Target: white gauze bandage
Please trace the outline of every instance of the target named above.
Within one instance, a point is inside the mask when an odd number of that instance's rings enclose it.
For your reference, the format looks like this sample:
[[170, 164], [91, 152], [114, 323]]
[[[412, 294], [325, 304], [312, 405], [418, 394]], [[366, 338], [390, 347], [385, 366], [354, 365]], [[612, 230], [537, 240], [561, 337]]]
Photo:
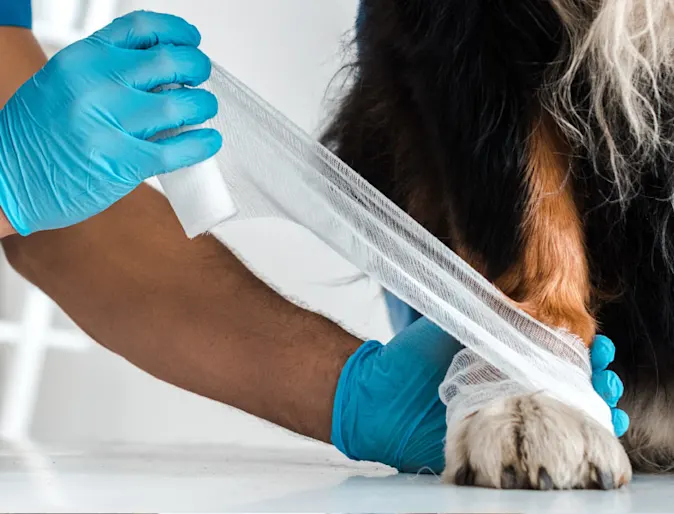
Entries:
[[585, 412], [612, 432], [610, 409], [592, 388], [588, 351], [577, 338], [545, 326], [518, 309], [497, 289], [442, 243], [340, 160], [215, 63], [210, 80], [203, 86], [215, 94], [219, 101], [219, 114], [204, 126], [217, 128], [224, 137], [223, 148], [211, 163], [160, 177], [161, 183], [187, 234], [191, 237], [204, 232], [223, 220], [263, 217], [278, 217], [290, 220], [309, 230], [339, 254], [395, 295], [459, 340], [466, 348], [455, 359], [440, 390], [441, 397], [448, 406], [448, 424], [452, 424], [494, 398], [533, 392], [543, 392]]

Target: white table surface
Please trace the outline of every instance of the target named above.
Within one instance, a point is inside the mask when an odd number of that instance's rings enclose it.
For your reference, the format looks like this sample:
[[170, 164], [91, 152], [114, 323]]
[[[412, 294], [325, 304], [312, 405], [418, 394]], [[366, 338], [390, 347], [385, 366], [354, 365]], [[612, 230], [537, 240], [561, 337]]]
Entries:
[[0, 444], [0, 512], [11, 512], [353, 512], [387, 513], [400, 512], [559, 512], [573, 513], [674, 512], [674, 479], [667, 477], [639, 477], [626, 489], [615, 492], [584, 491], [564, 492], [517, 492], [451, 487], [440, 484], [435, 477], [399, 475], [384, 467], [361, 463], [349, 463], [328, 446], [301, 443], [296, 446], [276, 449], [236, 446], [170, 446], [88, 445], [45, 447], [30, 444], [16, 445]]

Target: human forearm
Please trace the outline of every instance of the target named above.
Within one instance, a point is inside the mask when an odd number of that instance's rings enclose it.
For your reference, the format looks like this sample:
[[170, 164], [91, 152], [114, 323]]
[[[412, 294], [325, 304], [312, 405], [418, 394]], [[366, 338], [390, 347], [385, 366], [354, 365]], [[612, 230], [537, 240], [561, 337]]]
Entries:
[[21, 85], [25, 82], [46, 63], [47, 59], [32, 32], [24, 28], [0, 26], [0, 107], [2, 107]]
[[[23, 28], [0, 26], [0, 109], [4, 106], [7, 101], [25, 81], [43, 66], [47, 59], [31, 31]], [[15, 233], [14, 227], [8, 221], [2, 209], [0, 209], [0, 239], [11, 234]]]
[[334, 391], [344, 363], [361, 343], [335, 325], [282, 299], [254, 276], [221, 244], [209, 236], [187, 241], [166, 200], [160, 194], [144, 186], [102, 214], [76, 227], [24, 237], [12, 236], [3, 241], [8, 257], [17, 270], [55, 299], [76, 322], [97, 341], [153, 375], [172, 384], [241, 409], [295, 431], [325, 441], [329, 441]]
[[0, 207], [0, 239], [1, 239], [7, 236], [15, 233], [14, 227], [10, 224]]

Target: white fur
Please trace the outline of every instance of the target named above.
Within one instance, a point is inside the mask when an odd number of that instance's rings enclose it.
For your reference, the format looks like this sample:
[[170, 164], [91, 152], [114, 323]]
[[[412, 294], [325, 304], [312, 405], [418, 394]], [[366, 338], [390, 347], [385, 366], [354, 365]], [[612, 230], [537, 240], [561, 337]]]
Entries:
[[626, 394], [620, 406], [630, 413], [630, 429], [623, 439], [623, 443], [636, 469], [640, 471], [655, 473], [674, 471], [674, 398], [671, 393], [671, 388], [663, 387], [654, 392], [647, 389], [636, 394]]
[[[639, 166], [653, 157], [654, 153], [667, 151], [672, 143], [668, 134], [663, 129], [660, 113], [661, 106], [673, 102], [671, 74], [674, 68], [674, 0], [550, 0], [565, 24], [571, 46], [564, 51], [571, 56], [565, 60], [566, 69], [556, 70], [548, 99], [550, 109], [571, 140], [586, 148], [588, 155], [596, 157], [601, 149], [608, 153], [611, 173], [607, 178], [614, 183], [619, 200], [625, 204], [635, 192]], [[579, 73], [587, 74], [591, 87], [589, 113], [579, 110], [572, 99], [572, 85]], [[616, 134], [626, 132], [618, 127], [628, 127], [629, 140], [617, 139]], [[596, 172], [604, 174], [604, 170], [597, 168]]]
[[607, 430], [581, 412], [543, 394], [497, 399], [473, 415], [466, 418], [449, 429], [446, 444], [446, 467], [443, 478], [446, 482], [500, 488], [566, 489], [575, 488], [593, 488], [610, 489], [619, 487], [631, 480], [632, 471], [628, 457], [617, 438]]

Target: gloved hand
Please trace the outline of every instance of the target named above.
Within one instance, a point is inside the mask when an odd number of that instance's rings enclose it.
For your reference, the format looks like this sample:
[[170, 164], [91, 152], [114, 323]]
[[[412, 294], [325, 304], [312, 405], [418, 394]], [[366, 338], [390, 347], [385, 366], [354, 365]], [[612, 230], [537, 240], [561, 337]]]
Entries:
[[[379, 462], [392, 466], [403, 472], [433, 471], [440, 474], [444, 465], [443, 441], [446, 435], [446, 408], [439, 398], [438, 389], [453, 358], [463, 348], [458, 342], [425, 318], [421, 318], [399, 334], [387, 346], [375, 341], [365, 342], [345, 365], [337, 387], [333, 412], [332, 443], [351, 459]], [[623, 391], [616, 373], [606, 370], [615, 351], [612, 343], [606, 338], [599, 337], [592, 354], [594, 387], [613, 408]], [[624, 412], [613, 409], [616, 432], [625, 431], [627, 417]]]
[[593, 386], [596, 391], [606, 402], [611, 407], [612, 419], [615, 432], [618, 437], [622, 437], [626, 432], [629, 426], [629, 418], [627, 413], [616, 407], [624, 391], [624, 386], [618, 375], [614, 372], [606, 369], [615, 357], [615, 347], [611, 340], [604, 336], [600, 335], [595, 338], [591, 351], [591, 363], [593, 371], [592, 382]]
[[135, 12], [118, 19], [90, 37], [75, 43], [58, 53], [11, 98], [0, 114], [0, 206], [17, 232], [24, 235], [41, 230], [60, 228], [80, 222], [104, 210], [152, 176], [195, 164], [216, 154], [222, 143], [220, 133], [210, 129], [195, 130], [153, 143], [147, 140], [164, 130], [202, 123], [217, 113], [217, 100], [206, 90], [182, 88], [156, 93], [151, 91], [161, 85], [174, 84], [197, 86], [210, 76], [211, 62], [198, 48], [200, 35], [196, 28], [178, 17], [148, 12]]

